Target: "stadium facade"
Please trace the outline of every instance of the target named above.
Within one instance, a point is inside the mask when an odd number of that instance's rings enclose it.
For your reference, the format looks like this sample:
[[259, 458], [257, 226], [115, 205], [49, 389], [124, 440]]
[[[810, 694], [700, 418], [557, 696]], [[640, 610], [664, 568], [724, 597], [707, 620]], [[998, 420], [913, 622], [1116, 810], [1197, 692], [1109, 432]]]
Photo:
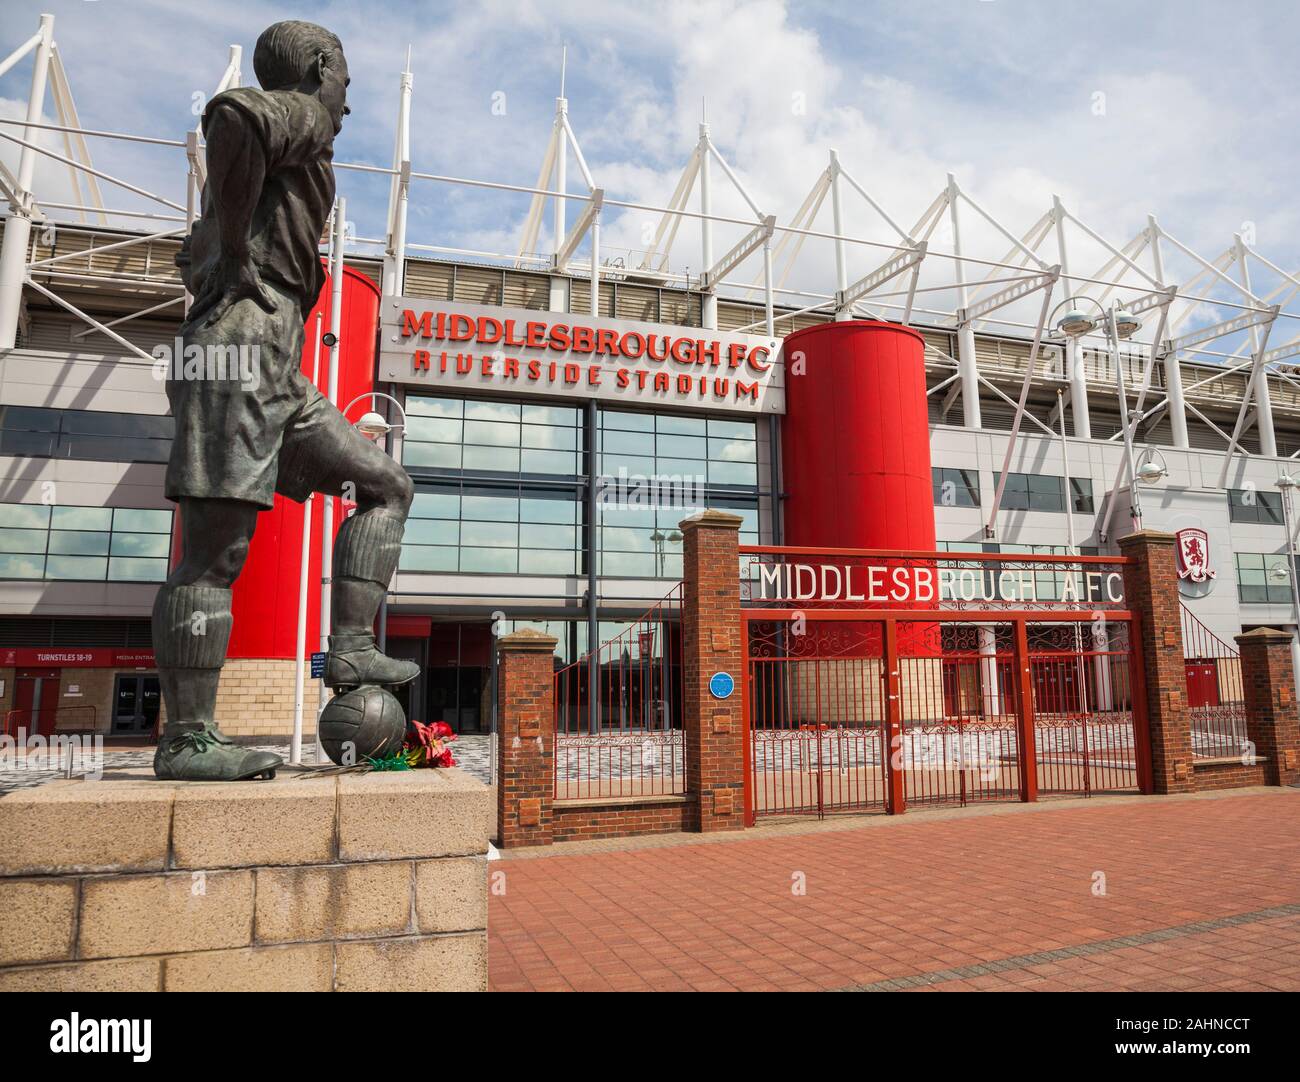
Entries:
[[[496, 636], [529, 625], [556, 635], [560, 662], [576, 660], [667, 594], [681, 577], [681, 518], [706, 506], [742, 516], [741, 543], [1060, 554], [1107, 554], [1137, 525], [1197, 541], [1200, 560], [1182, 580], [1186, 608], [1219, 641], [1255, 627], [1295, 628], [1294, 546], [1283, 478], [1300, 450], [1300, 407], [1286, 305], [1300, 285], [1238, 235], [1219, 258], [1202, 259], [1151, 220], [1132, 242], [1112, 245], [1055, 202], [1028, 231], [1008, 231], [950, 178], [914, 228], [900, 228], [835, 156], [791, 218], [761, 214], [703, 126], [672, 200], [656, 208], [610, 199], [589, 173], [562, 98], [538, 185], [495, 185], [530, 201], [519, 251], [497, 255], [407, 241], [407, 208], [433, 185], [479, 183], [411, 170], [408, 73], [403, 73], [393, 168], [340, 164], [341, 183], [376, 172], [392, 181], [382, 239], [335, 233], [321, 247], [333, 273], [309, 322], [303, 369], [333, 391], [351, 420], [374, 408], [394, 427], [381, 438], [415, 481], [416, 497], [381, 629], [391, 653], [418, 661], [422, 674], [407, 691], [408, 714], [472, 733], [490, 728]], [[202, 181], [202, 146], [195, 133], [161, 143], [176, 153], [178, 192], [159, 197], [90, 165], [89, 134], [79, 124], [48, 20], [19, 51], [34, 67], [28, 123], [0, 123], [15, 168], [0, 174], [8, 201], [0, 273], [0, 499], [0, 704], [11, 726], [137, 734], [153, 729], [161, 707], [147, 616], [180, 540], [162, 482], [172, 431], [158, 363], [171, 363], [186, 298], [173, 261]], [[302, 510], [281, 502], [264, 516], [236, 596], [236, 629], [219, 709], [227, 732], [249, 737], [289, 733], [295, 700], [302, 554], [307, 553], [306, 644], [318, 642], [322, 499], [315, 500], [305, 549]], [[1146, 330], [1123, 342], [1100, 329], [1067, 342], [1048, 316], [1121, 300]], [[600, 229], [618, 214], [650, 214], [658, 226], [646, 251], [602, 249]], [[43, 198], [32, 176], [38, 156], [78, 175], [77, 202]], [[884, 241], [848, 233], [842, 204], [858, 195], [894, 235]], [[699, 229], [701, 275], [676, 271], [670, 253], [682, 222]], [[891, 499], [890, 478], [929, 473], [931, 500]], [[723, 183], [755, 212], [746, 220], [711, 211]], [[1095, 273], [1066, 247], [1070, 230], [1102, 257]], [[1176, 254], [1191, 269], [1180, 287], [1162, 263]], [[235, 48], [221, 88], [239, 83], [241, 58]], [[1272, 295], [1250, 280], [1252, 267], [1278, 281]], [[583, 180], [577, 195], [565, 183], [570, 158]], [[813, 221], [828, 200], [834, 222], [820, 231]], [[1195, 685], [1203, 702], [1221, 693], [1212, 680]], [[554, 245], [539, 240], [552, 210]], [[850, 282], [857, 254], [869, 269]], [[307, 683], [308, 731], [316, 691]], [[100, 189], [128, 193], [107, 205]]]

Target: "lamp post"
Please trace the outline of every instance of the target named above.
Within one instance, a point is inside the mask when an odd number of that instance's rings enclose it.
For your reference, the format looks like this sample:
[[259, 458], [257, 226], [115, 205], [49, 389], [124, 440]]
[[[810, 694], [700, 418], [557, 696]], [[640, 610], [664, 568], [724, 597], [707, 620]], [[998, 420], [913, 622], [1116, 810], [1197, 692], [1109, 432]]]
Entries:
[[[1116, 301], [1108, 309], [1091, 296], [1080, 294], [1063, 299], [1054, 309], [1052, 315], [1067, 305], [1071, 306], [1056, 324], [1058, 331], [1067, 338], [1078, 339], [1094, 331], [1101, 324], [1105, 329], [1115, 374], [1125, 455], [1130, 481], [1130, 513], [1134, 531], [1141, 529], [1141, 510], [1138, 482], [1155, 483], [1166, 474], [1164, 465], [1148, 459], [1139, 466], [1134, 453], [1133, 434], [1143, 415], [1135, 410], [1131, 418], [1127, 405], [1125, 380], [1119, 353], [1119, 340], [1131, 338], [1141, 326], [1140, 320]], [[1101, 319], [1094, 319], [1078, 307], [1080, 300], [1096, 307]], [[1068, 493], [1069, 477], [1065, 481]]]
[[665, 533], [657, 528], [651, 535], [651, 539], [654, 544], [658, 577], [663, 578], [666, 555], [666, 547], [668, 543], [676, 545], [682, 543], [683, 535], [676, 529]]
[[1293, 630], [1291, 640], [1291, 651], [1294, 675], [1296, 682], [1297, 695], [1300, 696], [1300, 582], [1297, 582], [1294, 538], [1292, 520], [1292, 494], [1300, 485], [1300, 481], [1285, 472], [1277, 479], [1276, 485], [1281, 492], [1286, 540], [1286, 569], [1291, 595]]

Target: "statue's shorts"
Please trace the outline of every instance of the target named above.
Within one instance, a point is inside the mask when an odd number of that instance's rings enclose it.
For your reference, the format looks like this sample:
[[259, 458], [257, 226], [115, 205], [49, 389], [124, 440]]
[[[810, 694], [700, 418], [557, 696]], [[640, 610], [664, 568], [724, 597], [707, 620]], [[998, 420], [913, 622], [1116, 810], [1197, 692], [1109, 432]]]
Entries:
[[275, 492], [301, 502], [314, 490], [339, 495], [345, 483], [382, 451], [359, 434], [300, 371], [305, 326], [298, 300], [264, 282], [276, 305], [269, 313], [249, 298], [235, 303], [214, 326], [185, 327], [183, 357], [173, 359], [166, 390], [175, 422], [175, 435], [165, 481], [165, 496], [174, 501], [186, 498], [233, 499], [271, 508]]

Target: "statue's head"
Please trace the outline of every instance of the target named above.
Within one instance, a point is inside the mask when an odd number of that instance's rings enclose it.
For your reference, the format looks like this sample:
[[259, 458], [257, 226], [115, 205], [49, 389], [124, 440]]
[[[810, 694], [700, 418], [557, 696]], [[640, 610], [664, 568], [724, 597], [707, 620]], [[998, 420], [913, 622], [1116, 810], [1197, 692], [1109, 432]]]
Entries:
[[258, 81], [265, 90], [293, 90], [317, 96], [332, 116], [336, 135], [341, 130], [342, 120], [350, 111], [346, 104], [346, 88], [350, 81], [341, 41], [331, 32], [315, 24], [296, 20], [287, 20], [271, 25], [259, 37], [254, 50], [253, 65]]

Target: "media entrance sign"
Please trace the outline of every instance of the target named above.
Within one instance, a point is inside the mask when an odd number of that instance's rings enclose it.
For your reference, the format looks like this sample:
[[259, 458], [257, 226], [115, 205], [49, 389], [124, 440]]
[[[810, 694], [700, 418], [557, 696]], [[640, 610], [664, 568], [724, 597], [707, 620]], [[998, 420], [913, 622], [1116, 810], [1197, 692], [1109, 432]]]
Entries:
[[468, 393], [581, 397], [649, 406], [746, 413], [784, 413], [785, 405], [781, 340], [764, 336], [553, 312], [389, 296], [381, 304], [379, 381]]

